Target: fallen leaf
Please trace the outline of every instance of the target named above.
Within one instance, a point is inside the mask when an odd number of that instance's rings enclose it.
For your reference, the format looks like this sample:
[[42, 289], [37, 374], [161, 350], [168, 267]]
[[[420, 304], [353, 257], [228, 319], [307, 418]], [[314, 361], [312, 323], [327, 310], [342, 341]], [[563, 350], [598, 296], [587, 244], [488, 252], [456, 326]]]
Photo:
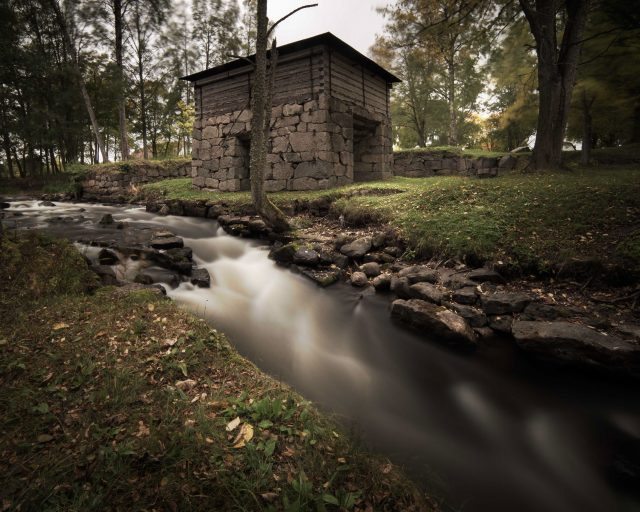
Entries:
[[229, 422], [226, 426], [226, 430], [227, 432], [231, 432], [236, 429], [239, 425], [241, 421], [239, 417], [236, 417], [235, 419]]
[[40, 443], [45, 443], [49, 442], [53, 440], [53, 436], [52, 436], [48, 434], [42, 434], [37, 437], [37, 441]]
[[137, 434], [136, 432], [136, 437], [142, 437], [146, 436], [150, 434], [150, 429], [146, 426], [144, 425], [143, 421], [139, 421], [139, 426]]
[[187, 380], [176, 381], [175, 386], [177, 388], [184, 391], [192, 389], [197, 383], [195, 380], [191, 379], [185, 379]]
[[69, 327], [69, 325], [63, 322], [59, 322], [61, 323], [55, 323], [52, 328], [53, 330], [57, 330], [64, 329]]
[[248, 423], [244, 423], [234, 441], [233, 448], [241, 448], [245, 446], [247, 442], [248, 442], [253, 438], [254, 432], [253, 426]]
[[269, 502], [273, 502], [278, 496], [276, 493], [270, 492], [265, 492], [267, 493], [263, 493], [260, 495], [265, 501]]

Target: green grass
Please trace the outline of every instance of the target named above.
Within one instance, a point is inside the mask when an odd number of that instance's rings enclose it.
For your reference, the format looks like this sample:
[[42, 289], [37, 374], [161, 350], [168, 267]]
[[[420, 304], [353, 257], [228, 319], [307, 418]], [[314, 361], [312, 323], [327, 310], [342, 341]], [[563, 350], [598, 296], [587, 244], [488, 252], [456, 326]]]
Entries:
[[[570, 258], [594, 258], [605, 261], [612, 260], [618, 246], [627, 243], [630, 227], [638, 227], [640, 216], [640, 171], [636, 169], [612, 169], [608, 170], [589, 170], [558, 174], [514, 174], [490, 180], [471, 180], [454, 177], [418, 179], [395, 179], [389, 186], [402, 186], [406, 191], [401, 198], [392, 196], [367, 196], [338, 201], [335, 207], [346, 210], [376, 210], [390, 223], [400, 229], [413, 249], [421, 256], [454, 256], [479, 260], [502, 260], [520, 267], [542, 270]], [[630, 259], [629, 265], [638, 266]]]
[[150, 160], [132, 160], [94, 164], [84, 165], [80, 164], [76, 164], [69, 166], [72, 170], [85, 172], [92, 171], [119, 173], [134, 173], [138, 169], [151, 167], [165, 169], [171, 169], [191, 162], [191, 158], [177, 157], [179, 158], [158, 159]]
[[19, 233], [14, 231], [5, 233], [4, 237], [0, 238], [0, 311], [10, 309], [16, 304], [37, 299], [45, 295], [50, 296], [83, 293], [97, 286], [97, 277], [93, 272], [89, 271], [82, 257], [72, 244], [66, 241], [31, 232]]
[[[85, 294], [81, 282], [86, 276], [86, 265], [70, 244], [26, 236], [10, 241], [10, 255], [0, 254], [22, 278], [5, 283], [0, 304], [0, 410], [0, 484], [3, 510], [331, 510], [346, 509], [407, 510], [426, 506], [418, 491], [391, 465], [362, 451], [338, 426], [289, 388], [265, 375], [236, 353], [224, 336], [164, 298], [146, 291], [125, 293], [115, 288], [101, 288], [92, 294]], [[226, 427], [238, 417], [237, 426], [229, 433]], [[50, 250], [49, 266], [44, 268]]]
[[[640, 161], [640, 144], [630, 144], [622, 147], [606, 148], [597, 148], [592, 150], [591, 155], [591, 163], [596, 166], [600, 165], [604, 166], [619, 165], [637, 165]], [[580, 161], [581, 151], [567, 151], [563, 153], [563, 160], [569, 165], [575, 165]]]
[[[176, 178], [143, 185], [141, 188], [143, 197], [170, 200], [181, 200], [204, 201], [212, 203], [223, 203], [232, 208], [248, 207], [252, 204], [250, 192], [230, 192], [208, 191], [193, 187], [191, 178]], [[387, 188], [388, 182], [376, 182], [372, 184], [360, 184], [356, 186], [343, 187], [326, 190], [279, 192], [269, 194], [270, 199], [280, 206], [292, 206], [296, 200], [308, 201], [324, 197], [334, 199], [339, 197], [350, 190], [374, 187], [382, 183], [383, 187]]]
[[422, 148], [420, 147], [413, 148], [394, 150], [398, 153], [410, 152], [425, 153], [440, 153], [444, 152], [459, 156], [465, 156], [478, 158], [479, 157], [500, 157], [509, 153], [502, 151], [492, 151], [476, 148], [463, 148], [456, 146], [430, 146]]
[[[348, 224], [385, 223], [400, 230], [410, 249], [419, 257], [456, 257], [474, 261], [499, 261], [525, 270], [544, 271], [571, 258], [594, 258], [607, 263], [621, 263], [636, 271], [640, 268], [638, 253], [638, 231], [640, 227], [640, 168], [592, 168], [560, 173], [510, 174], [495, 179], [479, 180], [460, 177], [402, 178], [356, 185], [325, 191], [275, 193], [270, 196], [281, 207], [291, 206], [295, 201], [312, 200], [325, 195], [333, 200], [332, 213], [336, 216], [343, 214]], [[223, 202], [231, 209], [250, 206], [249, 192], [235, 193], [208, 192], [193, 188], [189, 179], [176, 179], [145, 185], [145, 191], [170, 199], [185, 199]], [[347, 193], [357, 189], [401, 190], [400, 194], [351, 196]]]

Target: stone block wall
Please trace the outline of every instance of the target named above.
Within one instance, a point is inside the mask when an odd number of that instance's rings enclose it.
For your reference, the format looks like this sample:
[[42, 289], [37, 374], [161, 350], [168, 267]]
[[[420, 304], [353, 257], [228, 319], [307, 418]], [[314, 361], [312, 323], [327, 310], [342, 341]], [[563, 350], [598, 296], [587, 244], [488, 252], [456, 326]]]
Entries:
[[106, 198], [124, 195], [131, 191], [132, 186], [140, 185], [171, 178], [186, 177], [190, 175], [190, 162], [186, 160], [160, 162], [146, 161], [109, 165], [102, 165], [95, 170], [89, 172], [82, 182], [83, 195], [87, 197]]
[[502, 157], [466, 157], [443, 151], [428, 151], [405, 151], [393, 153], [393, 163], [394, 175], [408, 177], [453, 176], [469, 176], [482, 178], [489, 177], [494, 177], [504, 172], [514, 169], [518, 163], [518, 158], [512, 155], [506, 155]]
[[[392, 176], [392, 161], [390, 123], [387, 117], [360, 107], [354, 107], [322, 93], [316, 98], [301, 102], [274, 106], [272, 110], [265, 184], [266, 191], [325, 189], [358, 181], [388, 178]], [[248, 190], [250, 186], [248, 173], [251, 121], [251, 112], [247, 109], [196, 121], [193, 136], [192, 180], [195, 186], [226, 191]], [[354, 124], [368, 127], [368, 132], [357, 139]]]

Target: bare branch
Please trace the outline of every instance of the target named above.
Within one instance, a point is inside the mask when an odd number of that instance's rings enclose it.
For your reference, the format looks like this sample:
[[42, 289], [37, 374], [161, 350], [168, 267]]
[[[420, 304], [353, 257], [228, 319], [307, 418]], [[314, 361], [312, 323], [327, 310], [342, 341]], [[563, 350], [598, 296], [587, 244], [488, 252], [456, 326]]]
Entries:
[[286, 15], [278, 20], [269, 28], [267, 32], [267, 36], [269, 36], [279, 23], [280, 23], [297, 12], [304, 9], [318, 6], [317, 2], [316, 4], [308, 4], [297, 8], [290, 12]]
[[232, 54], [228, 56], [231, 57], [229, 58], [243, 60], [250, 64], [250, 65], [255, 66], [255, 62], [248, 57], [244, 56], [234, 55]]

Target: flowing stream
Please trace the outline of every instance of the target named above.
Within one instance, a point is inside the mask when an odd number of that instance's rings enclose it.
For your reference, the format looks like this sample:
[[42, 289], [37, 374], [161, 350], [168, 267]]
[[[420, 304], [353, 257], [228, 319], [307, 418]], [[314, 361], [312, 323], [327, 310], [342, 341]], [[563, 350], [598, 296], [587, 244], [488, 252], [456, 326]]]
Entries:
[[[461, 355], [439, 346], [438, 340], [419, 337], [393, 324], [389, 318], [389, 298], [341, 284], [322, 290], [301, 276], [278, 267], [268, 258], [265, 246], [226, 235], [213, 220], [178, 217], [158, 217], [139, 208], [60, 203], [55, 207], [41, 207], [32, 201], [13, 202], [4, 221], [6, 227], [38, 228], [73, 239], [98, 237], [102, 231], [95, 223], [105, 212], [133, 226], [169, 229], [183, 238], [186, 246], [192, 247], [195, 261], [211, 273], [212, 288], [195, 288], [186, 282], [173, 289], [167, 286], [168, 296], [225, 332], [238, 350], [263, 370], [287, 383], [324, 409], [342, 417], [370, 446], [400, 464], [429, 491], [445, 497], [445, 510], [480, 511], [543, 511], [547, 512], [639, 510], [640, 502], [637, 486], [640, 436], [640, 386], [562, 370], [551, 370], [532, 364], [515, 351], [509, 341], [497, 339], [485, 344], [475, 355]], [[634, 467], [626, 486], [620, 475]], [[128, 261], [128, 272], [135, 271], [135, 264]]]

